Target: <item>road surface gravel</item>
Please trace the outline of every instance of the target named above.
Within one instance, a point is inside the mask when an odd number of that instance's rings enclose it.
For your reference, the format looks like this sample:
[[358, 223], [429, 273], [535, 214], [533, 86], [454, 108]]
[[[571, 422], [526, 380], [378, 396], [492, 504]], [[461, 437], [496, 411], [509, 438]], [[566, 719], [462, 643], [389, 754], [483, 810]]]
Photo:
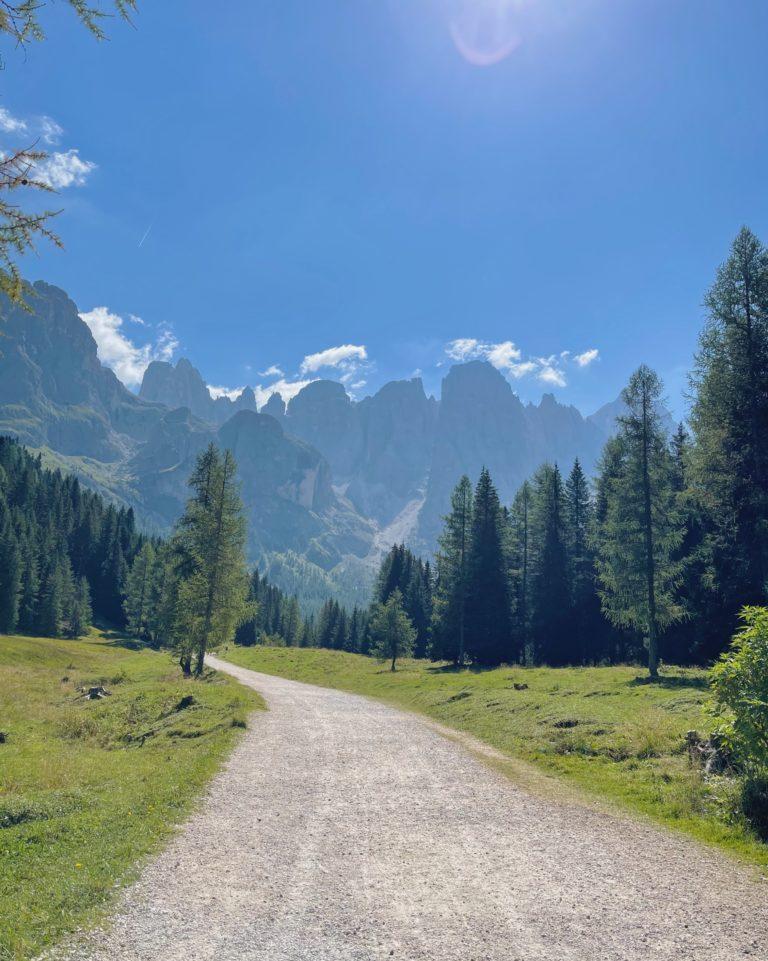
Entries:
[[52, 958], [88, 961], [362, 961], [385, 958], [426, 961], [736, 961], [743, 958], [768, 959], [768, 886], [756, 873], [694, 843], [643, 822], [524, 790], [424, 720], [365, 698], [264, 675], [209, 657], [210, 663], [263, 694], [270, 711], [253, 715], [248, 730], [201, 805], [170, 845], [123, 895], [109, 927], [81, 937], [54, 952]]

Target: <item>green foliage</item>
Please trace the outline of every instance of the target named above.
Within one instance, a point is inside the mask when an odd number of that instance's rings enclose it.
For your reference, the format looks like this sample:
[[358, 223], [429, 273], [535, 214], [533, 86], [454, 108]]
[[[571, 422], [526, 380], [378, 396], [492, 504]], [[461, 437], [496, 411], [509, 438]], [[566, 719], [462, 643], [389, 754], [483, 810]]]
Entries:
[[729, 610], [732, 618], [742, 606], [764, 602], [768, 577], [768, 251], [746, 227], [741, 229], [705, 300], [709, 317], [701, 336], [691, 380], [694, 397], [691, 419], [695, 442], [691, 455], [694, 489], [706, 509], [711, 525], [707, 538], [712, 558], [712, 569], [720, 604]]
[[482, 469], [474, 494], [468, 573], [466, 616], [466, 651], [475, 663], [489, 665], [513, 662], [519, 658], [519, 649], [513, 642], [511, 631], [511, 603], [508, 575], [509, 563], [507, 553], [505, 522], [498, 495], [487, 469]]
[[760, 774], [768, 777], [768, 608], [751, 607], [744, 610], [741, 616], [744, 625], [736, 634], [731, 647], [712, 668], [711, 681], [716, 711], [722, 722], [722, 730], [730, 742], [739, 761], [751, 775]]
[[608, 443], [601, 465], [601, 521], [598, 538], [598, 568], [604, 613], [617, 626], [641, 630], [647, 639], [649, 672], [655, 677], [658, 670], [658, 637], [660, 632], [685, 616], [677, 596], [683, 564], [675, 558], [683, 533], [673, 481], [673, 462], [659, 413], [662, 385], [656, 374], [643, 364], [632, 376], [623, 396], [627, 413], [619, 419], [619, 433]]
[[195, 674], [202, 675], [206, 651], [233, 639], [236, 628], [249, 616], [248, 598], [249, 582], [245, 559], [245, 523], [242, 504], [235, 480], [236, 464], [230, 450], [221, 454], [213, 443], [200, 456], [190, 481], [193, 494], [179, 523], [174, 538], [179, 570], [177, 616], [174, 633], [177, 650], [184, 665], [188, 666], [191, 655], [195, 655]]
[[12, 439], [0, 437], [0, 623], [3, 631], [42, 634], [48, 636], [81, 636], [90, 624], [92, 613], [118, 626], [123, 626], [123, 587], [129, 565], [145, 541], [136, 531], [133, 513], [106, 503], [100, 496], [82, 488], [76, 478], [43, 469], [40, 458], [34, 458]]
[[466, 611], [470, 577], [470, 559], [473, 505], [473, 494], [470, 480], [465, 474], [459, 481], [451, 496], [451, 510], [444, 520], [444, 528], [439, 540], [439, 548], [436, 558], [436, 583], [433, 610], [431, 656], [438, 659], [449, 659], [458, 665], [463, 665], [466, 653]]
[[565, 492], [560, 472], [556, 465], [543, 465], [532, 479], [531, 540], [532, 544], [531, 601], [533, 629], [533, 651], [535, 662], [557, 666], [577, 660], [576, 652], [569, 649], [570, 631], [568, 627], [571, 601], [567, 544]]
[[[0, 6], [0, 32], [9, 35], [15, 43], [21, 46], [33, 41], [38, 42], [46, 38], [40, 18], [40, 11], [50, 4], [45, 0], [4, 0]], [[110, 15], [99, 6], [84, 0], [66, 0], [82, 24], [99, 40], [106, 39], [103, 23]], [[116, 14], [126, 21], [137, 8], [137, 0], [113, 0], [112, 5]]]
[[[382, 561], [373, 596], [373, 604], [384, 604], [395, 590], [400, 590], [403, 606], [417, 632], [413, 653], [418, 657], [426, 656], [430, 641], [430, 631], [433, 605], [432, 596], [432, 580], [430, 564], [417, 557], [402, 544], [395, 544]], [[353, 645], [346, 649], [356, 651], [360, 648]]]
[[395, 588], [385, 602], [377, 605], [372, 610], [370, 622], [371, 652], [374, 656], [391, 661], [391, 671], [395, 671], [398, 658], [408, 657], [412, 655], [417, 633], [403, 606], [403, 599], [399, 589]]

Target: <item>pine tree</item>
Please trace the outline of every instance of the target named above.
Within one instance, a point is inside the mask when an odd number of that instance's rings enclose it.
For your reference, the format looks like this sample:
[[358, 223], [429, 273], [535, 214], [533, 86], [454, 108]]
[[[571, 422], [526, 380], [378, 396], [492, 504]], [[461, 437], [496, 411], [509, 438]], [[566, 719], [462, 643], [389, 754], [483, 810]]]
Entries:
[[642, 629], [646, 638], [649, 674], [654, 679], [658, 674], [660, 632], [685, 615], [677, 596], [683, 564], [674, 558], [682, 540], [682, 531], [673, 484], [673, 462], [659, 412], [662, 389], [658, 376], [646, 366], [641, 366], [632, 376], [622, 395], [627, 411], [618, 421], [618, 434], [608, 449], [609, 461], [604, 465], [611, 473], [603, 480], [604, 512], [599, 532], [598, 572], [601, 584], [601, 598], [605, 614], [616, 626]]
[[371, 638], [371, 654], [391, 661], [391, 671], [395, 671], [397, 659], [411, 655], [416, 637], [416, 632], [402, 605], [402, 595], [396, 588], [385, 603], [377, 606], [372, 614], [370, 626]]
[[715, 580], [721, 603], [730, 613], [734, 629], [736, 612], [744, 605], [765, 602], [768, 577], [768, 252], [747, 228], [741, 229], [706, 298], [707, 318], [690, 382], [695, 396], [690, 419], [696, 441], [692, 451], [693, 482], [713, 524], [710, 539]]
[[469, 557], [466, 614], [466, 651], [475, 663], [487, 666], [519, 660], [520, 652], [512, 637], [508, 561], [505, 550], [505, 524], [498, 496], [487, 469], [483, 467], [474, 494], [471, 539]]
[[469, 478], [465, 475], [460, 480], [451, 497], [451, 510], [444, 520], [445, 526], [439, 540], [439, 549], [436, 559], [437, 570], [433, 606], [431, 655], [435, 660], [448, 659], [458, 666], [463, 665], [466, 653], [466, 614], [472, 533], [473, 495]]

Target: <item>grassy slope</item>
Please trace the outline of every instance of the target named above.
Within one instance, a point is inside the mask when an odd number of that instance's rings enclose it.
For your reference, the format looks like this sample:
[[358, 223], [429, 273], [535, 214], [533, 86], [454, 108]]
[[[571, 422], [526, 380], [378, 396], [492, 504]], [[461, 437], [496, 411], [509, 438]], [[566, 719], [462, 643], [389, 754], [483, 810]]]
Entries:
[[[167, 655], [131, 650], [98, 635], [84, 641], [0, 637], [0, 728], [8, 737], [0, 747], [0, 960], [28, 958], [69, 930], [95, 918], [117, 886], [134, 876], [139, 859], [158, 849], [174, 827], [189, 811], [197, 795], [231, 748], [249, 710], [261, 704], [256, 694], [218, 675], [201, 682], [183, 681]], [[101, 682], [113, 695], [97, 702], [76, 697], [79, 684]], [[190, 693], [195, 699], [192, 705], [178, 710], [180, 699]]]
[[[405, 661], [394, 675], [376, 660], [338, 652], [276, 648], [229, 648], [224, 656], [238, 664], [265, 672], [376, 697], [395, 705], [423, 713], [458, 730], [471, 734], [506, 754], [529, 761], [590, 791], [754, 862], [768, 866], [768, 847], [758, 842], [742, 822], [729, 814], [736, 785], [721, 777], [706, 781], [692, 768], [684, 748], [684, 734], [690, 729], [708, 732], [706, 676], [702, 670], [669, 668], [661, 685], [645, 684], [634, 667], [553, 669], [505, 668], [485, 671], [447, 670], [419, 661]], [[515, 690], [514, 683], [529, 685], [526, 690]]]

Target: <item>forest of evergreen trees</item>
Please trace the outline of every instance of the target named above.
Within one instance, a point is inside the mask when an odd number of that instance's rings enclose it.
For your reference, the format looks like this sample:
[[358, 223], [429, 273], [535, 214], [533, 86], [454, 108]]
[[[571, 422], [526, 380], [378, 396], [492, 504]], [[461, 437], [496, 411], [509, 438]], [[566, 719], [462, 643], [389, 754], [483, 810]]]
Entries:
[[746, 227], [738, 235], [705, 300], [708, 316], [692, 372], [689, 425], [668, 431], [661, 380], [641, 365], [622, 394], [624, 409], [591, 482], [577, 460], [564, 478], [557, 464], [544, 464], [520, 489], [511, 504], [502, 506], [488, 470], [483, 469], [475, 486], [463, 476], [455, 488], [433, 566], [396, 544], [382, 562], [370, 608], [349, 610], [328, 599], [315, 616], [303, 617], [296, 598], [286, 596], [256, 571], [247, 576], [243, 553], [244, 523], [232, 456], [211, 446], [201, 455], [190, 483], [191, 499], [170, 540], [148, 539], [136, 531], [133, 511], [109, 504], [70, 477], [43, 468], [42, 463], [9, 438], [0, 438], [0, 632], [80, 636], [95, 615], [150, 644], [175, 650], [185, 670], [201, 670], [206, 647], [220, 641], [310, 646], [390, 656], [386, 624], [398, 633], [397, 653], [463, 663], [594, 664], [646, 660], [653, 676], [660, 662], [709, 663], [727, 647], [744, 606], [765, 604], [768, 578], [768, 252]]
[[136, 531], [133, 511], [106, 503], [100, 496], [81, 487], [75, 477], [44, 469], [39, 457], [34, 457], [11, 438], [0, 437], [0, 633], [23, 633], [50, 636], [80, 636], [90, 625], [92, 614], [117, 625], [124, 623], [123, 587], [131, 562], [147, 541]]
[[484, 468], [474, 489], [468, 477], [461, 478], [452, 496], [433, 570], [400, 544], [383, 561], [370, 611], [347, 613], [334, 601], [326, 602], [317, 621], [301, 632], [301, 643], [364, 653], [372, 651], [371, 624], [394, 594], [414, 633], [407, 652], [457, 663], [595, 664], [645, 660], [654, 676], [660, 662], [707, 663], [727, 649], [743, 607], [766, 603], [768, 572], [768, 252], [746, 227], [738, 235], [705, 300], [708, 315], [691, 376], [690, 424], [669, 432], [661, 380], [644, 364], [633, 374], [622, 396], [624, 408], [614, 437], [606, 444], [593, 484], [576, 460], [565, 478], [556, 464], [544, 464], [520, 489], [510, 506], [501, 504], [490, 474]]

